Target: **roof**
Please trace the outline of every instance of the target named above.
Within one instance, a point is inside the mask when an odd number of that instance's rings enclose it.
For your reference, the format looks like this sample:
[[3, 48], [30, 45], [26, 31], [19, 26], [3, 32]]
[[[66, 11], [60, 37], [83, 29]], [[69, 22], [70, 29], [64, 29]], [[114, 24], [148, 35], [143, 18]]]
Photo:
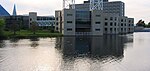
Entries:
[[10, 16], [10, 15], [0, 4], [0, 16]]

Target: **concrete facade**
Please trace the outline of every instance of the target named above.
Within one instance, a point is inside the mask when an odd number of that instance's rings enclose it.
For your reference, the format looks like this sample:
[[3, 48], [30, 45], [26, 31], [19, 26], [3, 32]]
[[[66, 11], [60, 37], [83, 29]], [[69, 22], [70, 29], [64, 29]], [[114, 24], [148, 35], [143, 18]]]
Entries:
[[56, 21], [55, 30], [63, 34], [64, 35], [86, 35], [99, 36], [107, 34], [115, 34], [113, 35], [120, 34], [124, 34], [133, 33], [134, 31], [134, 18], [129, 18], [125, 16], [124, 15], [124, 3], [120, 1], [114, 2], [107, 2], [109, 11], [107, 13], [106, 10], [94, 10], [90, 11], [89, 5], [88, 1], [83, 4], [75, 4], [76, 8], [74, 9], [68, 8], [70, 9], [65, 9], [57, 11], [55, 11], [55, 17]]

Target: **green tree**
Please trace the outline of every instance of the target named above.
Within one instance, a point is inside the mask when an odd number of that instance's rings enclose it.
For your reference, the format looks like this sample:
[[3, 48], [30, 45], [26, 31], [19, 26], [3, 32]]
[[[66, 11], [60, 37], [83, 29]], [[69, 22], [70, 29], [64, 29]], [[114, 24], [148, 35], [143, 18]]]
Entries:
[[147, 26], [149, 29], [150, 27], [150, 21]]
[[145, 21], [141, 20], [140, 19], [136, 25], [137, 26], [146, 27]]
[[5, 20], [4, 19], [0, 19], [0, 36], [4, 35], [3, 34], [5, 24]]
[[13, 32], [15, 36], [17, 31], [19, 28], [19, 24], [18, 26], [17, 22], [13, 22], [11, 25], [10, 29], [13, 31]]
[[34, 35], [35, 33], [36, 35], [35, 31], [36, 32], [37, 29], [38, 31], [38, 25], [36, 21], [33, 21], [31, 24], [31, 29]]

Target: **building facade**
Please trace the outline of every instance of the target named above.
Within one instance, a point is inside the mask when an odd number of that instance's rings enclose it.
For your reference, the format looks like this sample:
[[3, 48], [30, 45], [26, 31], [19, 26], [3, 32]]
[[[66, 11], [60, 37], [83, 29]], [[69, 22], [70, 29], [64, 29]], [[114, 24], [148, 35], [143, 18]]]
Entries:
[[[124, 3], [119, 1], [120, 2], [116, 1], [118, 2], [106, 2], [106, 8], [104, 5], [104, 10], [93, 10], [91, 11], [89, 7], [90, 4], [87, 2], [82, 3], [84, 4], [77, 4], [75, 5], [75, 9], [71, 9], [71, 7], [68, 9], [59, 10], [55, 12], [55, 22], [56, 20], [55, 30], [63, 34], [64, 35], [93, 35], [98, 36], [106, 34], [123, 34], [132, 33], [134, 32], [133, 27], [134, 29], [134, 20], [133, 18], [129, 18], [125, 16], [124, 15]], [[110, 11], [107, 11], [107, 7], [108, 9]]]

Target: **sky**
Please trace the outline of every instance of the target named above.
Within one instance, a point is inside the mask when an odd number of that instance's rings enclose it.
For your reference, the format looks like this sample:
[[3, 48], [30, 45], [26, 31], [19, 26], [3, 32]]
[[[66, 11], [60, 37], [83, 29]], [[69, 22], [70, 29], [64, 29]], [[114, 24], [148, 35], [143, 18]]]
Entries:
[[[11, 15], [13, 11], [13, 5], [16, 4], [17, 14], [20, 15], [26, 15], [30, 12], [37, 12], [38, 14], [39, 15], [50, 16], [55, 14], [55, 10], [61, 10], [62, 8], [62, 1], [64, 0], [0, 0], [0, 3]], [[140, 20], [142, 19], [143, 20], [147, 23], [150, 22], [150, 0], [109, 0], [112, 1], [121, 1], [125, 2], [125, 15], [132, 18], [135, 18], [135, 23], [136, 23]], [[76, 3], [83, 3], [84, 0], [76, 0]]]

